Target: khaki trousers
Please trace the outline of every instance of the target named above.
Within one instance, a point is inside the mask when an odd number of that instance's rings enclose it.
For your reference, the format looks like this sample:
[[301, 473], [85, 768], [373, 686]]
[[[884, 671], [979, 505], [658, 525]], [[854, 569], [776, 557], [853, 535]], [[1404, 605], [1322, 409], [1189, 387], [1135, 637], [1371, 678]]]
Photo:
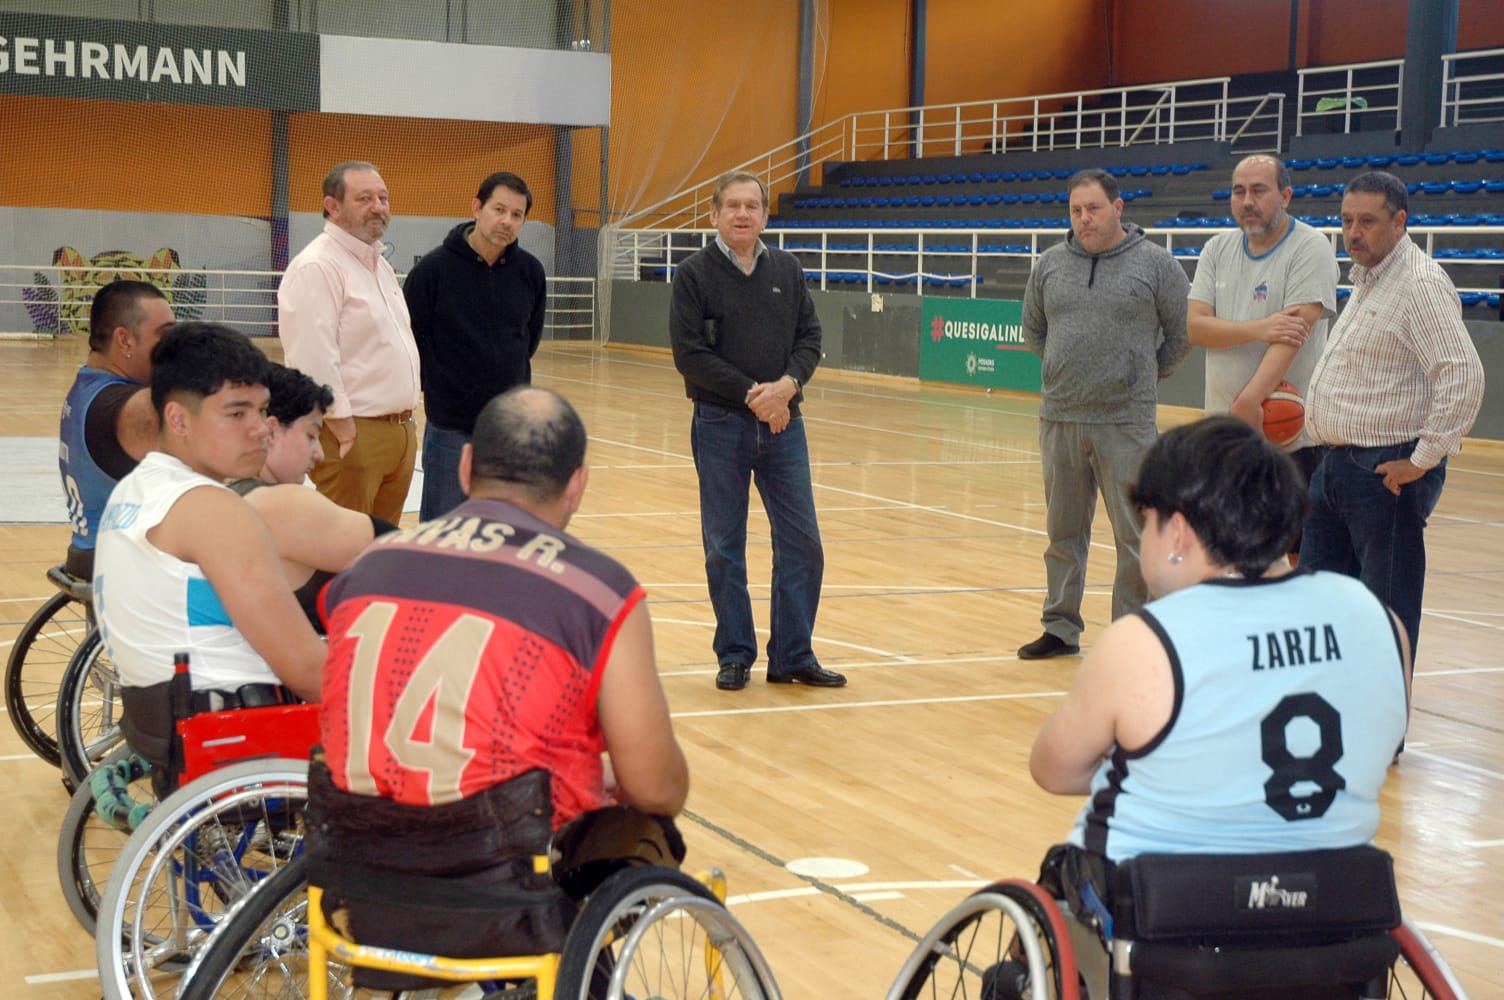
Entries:
[[341, 459], [331, 430], [326, 425], [320, 436], [326, 458], [309, 474], [319, 491], [341, 506], [380, 517], [399, 525], [413, 474], [417, 451], [416, 427], [412, 417], [399, 421], [393, 417], [370, 418], [356, 417], [356, 439], [350, 451]]

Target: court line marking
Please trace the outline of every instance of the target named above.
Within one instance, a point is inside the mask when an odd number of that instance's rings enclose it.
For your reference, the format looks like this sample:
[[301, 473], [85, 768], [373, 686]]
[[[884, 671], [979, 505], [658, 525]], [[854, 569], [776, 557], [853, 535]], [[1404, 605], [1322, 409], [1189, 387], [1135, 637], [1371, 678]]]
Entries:
[[1412, 756], [1431, 761], [1444, 766], [1450, 774], [1460, 770], [1488, 779], [1496, 781], [1504, 780], [1504, 772], [1494, 769], [1488, 769], [1422, 750], [1416, 750], [1407, 746], [1402, 756]]
[[928, 698], [878, 700], [851, 702], [827, 702], [821, 703], [751, 707], [739, 709], [721, 709], [670, 713], [673, 719], [708, 718], [734, 716], [885, 707], [901, 707], [940, 704], [965, 703], [1064, 697], [1065, 691], [1037, 691], [1020, 693], [959, 696], [940, 696]]

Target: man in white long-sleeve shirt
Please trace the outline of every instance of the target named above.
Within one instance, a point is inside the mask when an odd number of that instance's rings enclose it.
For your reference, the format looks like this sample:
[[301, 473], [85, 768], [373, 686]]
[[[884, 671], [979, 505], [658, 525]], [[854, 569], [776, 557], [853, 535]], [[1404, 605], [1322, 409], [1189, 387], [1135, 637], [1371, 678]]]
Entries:
[[287, 363], [333, 389], [335, 402], [325, 415], [323, 435], [325, 458], [310, 474], [320, 491], [339, 504], [399, 523], [418, 452], [413, 413], [419, 399], [419, 358], [404, 297], [380, 240], [390, 221], [389, 191], [373, 164], [353, 160], [333, 167], [323, 182], [324, 231], [290, 262], [278, 291], [279, 327]]

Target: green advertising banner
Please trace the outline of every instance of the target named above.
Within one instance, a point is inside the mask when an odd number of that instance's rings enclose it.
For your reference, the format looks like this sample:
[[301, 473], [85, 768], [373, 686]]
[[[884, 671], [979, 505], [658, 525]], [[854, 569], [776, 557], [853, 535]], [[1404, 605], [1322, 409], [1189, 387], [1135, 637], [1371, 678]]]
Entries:
[[921, 380], [1036, 392], [1041, 388], [1041, 362], [1025, 345], [1021, 324], [1022, 302], [1011, 300], [961, 299], [927, 296], [923, 300], [921, 316], [919, 375]]
[[320, 44], [314, 34], [64, 17], [0, 11], [0, 94], [191, 105], [227, 106], [289, 110], [318, 110], [320, 106]]

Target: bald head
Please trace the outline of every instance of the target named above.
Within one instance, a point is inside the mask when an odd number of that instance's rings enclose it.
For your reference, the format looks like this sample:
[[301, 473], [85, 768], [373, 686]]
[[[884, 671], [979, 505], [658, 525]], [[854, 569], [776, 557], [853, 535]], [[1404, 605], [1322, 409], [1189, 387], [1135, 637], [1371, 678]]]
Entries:
[[1288, 169], [1282, 159], [1266, 154], [1253, 154], [1242, 159], [1235, 168], [1234, 176], [1247, 168], [1256, 173], [1268, 172], [1268, 178], [1275, 188], [1281, 190], [1292, 187], [1292, 179]]
[[491, 399], [476, 420], [471, 448], [470, 473], [472, 497], [509, 497], [518, 495], [542, 505], [559, 499], [584, 463], [587, 437], [582, 421], [567, 399], [550, 389], [519, 385]]

